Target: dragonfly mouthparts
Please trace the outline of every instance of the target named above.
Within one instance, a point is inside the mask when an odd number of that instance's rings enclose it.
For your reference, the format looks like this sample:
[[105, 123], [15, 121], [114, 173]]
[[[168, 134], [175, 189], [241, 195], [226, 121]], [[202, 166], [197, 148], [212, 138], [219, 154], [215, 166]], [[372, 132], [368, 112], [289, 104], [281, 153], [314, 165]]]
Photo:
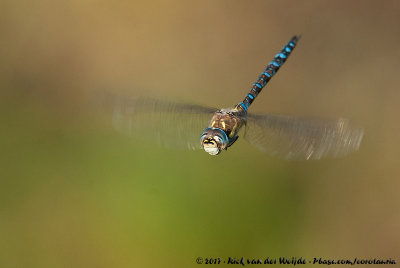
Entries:
[[220, 153], [221, 151], [215, 143], [213, 146], [210, 146], [207, 144], [204, 145], [204, 150], [211, 155], [216, 155]]

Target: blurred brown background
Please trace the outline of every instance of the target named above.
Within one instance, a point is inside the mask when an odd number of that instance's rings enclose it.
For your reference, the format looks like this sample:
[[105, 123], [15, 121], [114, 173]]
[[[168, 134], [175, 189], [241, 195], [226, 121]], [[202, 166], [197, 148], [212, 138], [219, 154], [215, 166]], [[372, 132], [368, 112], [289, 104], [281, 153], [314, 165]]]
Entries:
[[[302, 256], [306, 258], [398, 258], [400, 249], [399, 150], [399, 133], [400, 2], [395, 0], [372, 1], [95, 1], [5, 0], [0, 3], [1, 58], [0, 69], [1, 104], [0, 213], [0, 267], [197, 267], [195, 257], [238, 257], [257, 258]], [[204, 152], [181, 152], [141, 143], [115, 133], [99, 114], [90, 108], [92, 90], [105, 90], [226, 108], [242, 99], [263, 68], [294, 34], [301, 34], [302, 38], [287, 63], [268, 85], [251, 108], [255, 112], [350, 118], [365, 128], [365, 136], [359, 152], [344, 158], [309, 162], [288, 162], [263, 155], [242, 140], [220, 157], [211, 157]]]

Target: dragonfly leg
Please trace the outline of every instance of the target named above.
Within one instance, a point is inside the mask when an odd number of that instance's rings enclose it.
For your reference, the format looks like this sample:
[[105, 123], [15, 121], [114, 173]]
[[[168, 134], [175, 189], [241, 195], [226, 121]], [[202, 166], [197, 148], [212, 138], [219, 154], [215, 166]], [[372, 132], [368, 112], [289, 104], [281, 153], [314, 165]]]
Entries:
[[239, 138], [239, 136], [235, 136], [229, 143], [227, 147], [227, 148], [232, 145], [233, 145], [235, 141]]

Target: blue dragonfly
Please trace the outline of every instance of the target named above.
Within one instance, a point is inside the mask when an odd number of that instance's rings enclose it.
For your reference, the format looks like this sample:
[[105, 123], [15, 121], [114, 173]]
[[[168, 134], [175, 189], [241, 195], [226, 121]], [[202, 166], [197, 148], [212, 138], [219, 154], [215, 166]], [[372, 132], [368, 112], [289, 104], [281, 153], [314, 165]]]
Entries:
[[320, 159], [324, 157], [339, 157], [358, 150], [363, 136], [363, 129], [353, 125], [346, 119], [323, 119], [293, 116], [266, 114], [256, 114], [248, 113], [248, 109], [260, 92], [285, 62], [297, 44], [299, 37], [295, 35], [273, 59], [266, 67], [243, 100], [231, 108], [219, 109], [191, 104], [150, 99], [119, 96], [113, 96], [112, 117], [114, 128], [124, 133], [131, 135], [151, 137], [154, 142], [170, 147], [188, 149], [203, 149], [211, 155], [217, 155], [231, 146], [243, 135], [244, 139], [261, 151], [269, 154], [287, 159]]

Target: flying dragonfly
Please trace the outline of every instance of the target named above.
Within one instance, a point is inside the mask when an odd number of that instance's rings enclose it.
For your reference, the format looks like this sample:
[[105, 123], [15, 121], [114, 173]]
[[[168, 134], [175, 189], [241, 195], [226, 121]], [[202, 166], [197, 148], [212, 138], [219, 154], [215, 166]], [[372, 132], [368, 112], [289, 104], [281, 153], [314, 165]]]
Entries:
[[337, 119], [323, 119], [293, 116], [266, 114], [256, 114], [248, 113], [249, 108], [261, 91], [285, 62], [296, 46], [300, 36], [294, 36], [273, 59], [266, 67], [243, 100], [231, 108], [219, 109], [199, 105], [150, 99], [119, 96], [113, 96], [112, 119], [115, 129], [131, 135], [151, 137], [154, 142], [170, 147], [188, 149], [203, 149], [211, 155], [217, 155], [234, 144], [242, 133], [245, 140], [263, 152], [288, 159], [320, 159], [327, 156], [338, 157], [358, 150], [363, 136], [363, 129], [350, 124], [349, 120], [341, 118]]

